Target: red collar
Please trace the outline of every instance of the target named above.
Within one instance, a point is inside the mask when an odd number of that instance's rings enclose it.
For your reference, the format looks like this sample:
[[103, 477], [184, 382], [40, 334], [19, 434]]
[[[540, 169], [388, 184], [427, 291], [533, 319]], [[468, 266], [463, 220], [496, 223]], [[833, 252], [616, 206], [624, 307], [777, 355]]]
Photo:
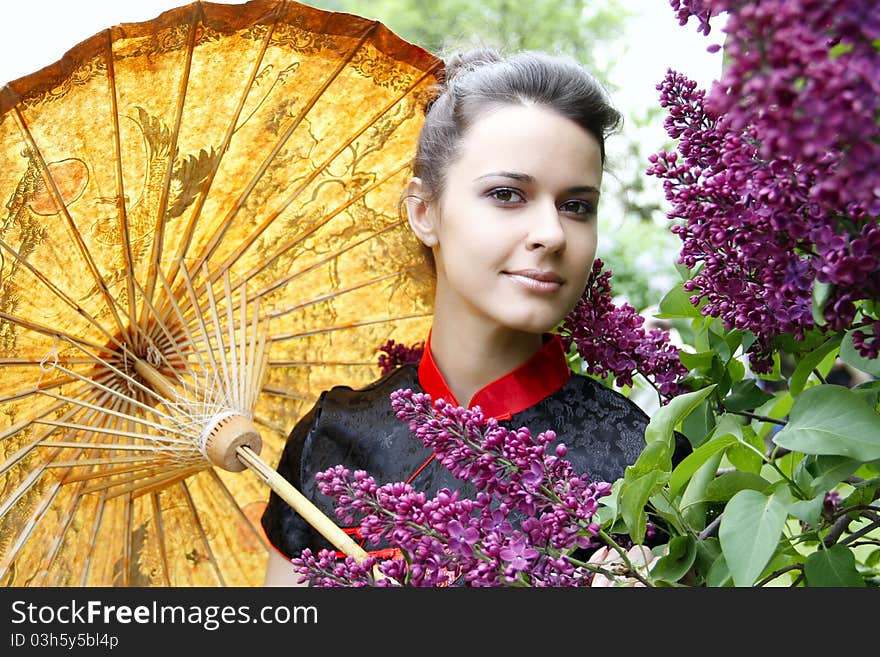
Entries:
[[[569, 380], [571, 373], [561, 340], [558, 335], [550, 334], [542, 349], [525, 363], [479, 390], [471, 401], [471, 407], [480, 406], [485, 416], [505, 420], [539, 402], [556, 391]], [[420, 385], [433, 399], [442, 398], [451, 403], [460, 405], [446, 383], [431, 354], [430, 337], [419, 365], [418, 374]]]

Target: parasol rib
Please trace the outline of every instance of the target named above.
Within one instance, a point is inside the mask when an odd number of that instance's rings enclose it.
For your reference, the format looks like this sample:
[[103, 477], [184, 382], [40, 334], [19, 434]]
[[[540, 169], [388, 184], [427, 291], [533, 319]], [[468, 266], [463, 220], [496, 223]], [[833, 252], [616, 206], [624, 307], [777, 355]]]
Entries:
[[[53, 420], [38, 420], [33, 423], [70, 429], [96, 433], [104, 435], [112, 435], [122, 437], [135, 438], [152, 442], [160, 442], [153, 434], [146, 434], [144, 433], [113, 428], [98, 429], [91, 426]], [[167, 439], [167, 443], [190, 444], [190, 442], [185, 440]], [[129, 445], [117, 445], [116, 449], [127, 449], [137, 446]]]
[[[391, 319], [401, 320], [410, 319], [420, 319], [425, 317], [429, 317], [432, 313], [418, 313], [402, 316], [379, 318], [358, 322], [354, 322], [344, 325], [334, 326], [295, 333], [290, 333], [274, 335], [268, 339], [272, 342], [277, 342], [349, 329], [377, 324], [387, 323]], [[280, 311], [272, 314], [271, 317], [280, 316], [288, 311]]]
[[[108, 332], [105, 327], [101, 324], [74, 301], [49, 281], [47, 277], [34, 268], [31, 264], [6, 243], [0, 239], [0, 245], [5, 249], [16, 259], [19, 264], [23, 265], [42, 283], [56, 296], [85, 319], [91, 325], [103, 334], [120, 348], [123, 346], [114, 335]], [[26, 324], [12, 316], [6, 316], [7, 319], [24, 326]], [[43, 333], [55, 335], [57, 331], [50, 329], [46, 329]], [[34, 328], [31, 324], [28, 328]]]
[[89, 576], [95, 547], [97, 540], [97, 536], [103, 520], [103, 515], [105, 507], [105, 501], [102, 497], [98, 502], [94, 520], [92, 526], [89, 543], [89, 549], [86, 557], [81, 580], [80, 587], [85, 587]]
[[74, 379], [68, 377], [47, 382], [39, 381], [35, 384], [34, 388], [5, 396], [0, 396], [0, 404], [4, 404], [13, 401], [22, 400], [32, 396], [41, 394], [42, 391], [54, 389], [73, 382]]
[[[323, 163], [319, 164], [278, 208], [270, 214], [260, 227], [251, 234], [250, 239], [245, 241], [236, 249], [232, 253], [221, 267], [228, 267], [253, 245], [266, 228], [280, 216], [309, 184], [313, 182], [336, 158], [381, 117], [397, 104], [429, 76], [433, 74], [433, 69], [423, 73], [406, 91], [395, 98], [368, 120], [362, 124], [360, 128], [325, 159]], [[312, 108], [317, 99], [317, 95], [311, 103], [304, 108], [303, 115], [298, 119], [297, 124]], [[367, 36], [366, 34], [349, 57], [353, 57], [355, 53], [364, 43]], [[296, 124], [284, 136], [282, 143], [288, 139]], [[235, 213], [247, 198], [245, 195], [236, 206]], [[253, 186], [249, 186], [246, 191], [247, 196], [252, 191]], [[336, 77], [341, 72], [341, 68], [336, 71]], [[213, 252], [213, 248], [209, 253], [208, 258]], [[277, 148], [272, 157], [277, 153]]]
[[[382, 275], [372, 279], [356, 283], [348, 287], [338, 289], [323, 295], [319, 295], [310, 300], [293, 305], [276, 311], [273, 317], [281, 316], [331, 299], [338, 298], [344, 295], [365, 287], [401, 276], [403, 276], [417, 269], [418, 265], [402, 270]], [[297, 275], [302, 274], [306, 272], [298, 272]]]
[[[232, 310], [231, 303], [227, 303], [226, 312], [227, 343], [229, 351], [230, 369], [231, 369], [234, 399], [244, 402], [244, 397], [241, 382], [241, 376], [238, 365], [238, 350], [236, 349], [235, 326]], [[228, 271], [224, 273], [224, 290], [227, 300], [232, 300], [232, 294], [229, 282]], [[241, 308], [246, 309], [246, 304], [242, 303]], [[246, 362], [242, 361], [242, 371], [244, 368]], [[244, 347], [244, 342], [241, 343], [240, 349]], [[247, 405], [243, 408], [249, 408]]]
[[[40, 503], [32, 516], [34, 522], [25, 524], [17, 539], [18, 547], [13, 552], [11, 556], [5, 560], [5, 564], [0, 569], [0, 577], [4, 577], [9, 566], [14, 560], [21, 547], [28, 539], [39, 522], [39, 520], [50, 506], [52, 501], [60, 490], [63, 476], [53, 484], [41, 499]], [[40, 479], [48, 468], [52, 466], [54, 459], [61, 453], [61, 449], [56, 449], [54, 453], [49, 456], [40, 467], [33, 470], [33, 474]], [[54, 552], [60, 547], [60, 541], [70, 525], [71, 517], [62, 529], [56, 542]], [[33, 444], [30, 448], [37, 447], [44, 438], [38, 438], [38, 442]], [[7, 510], [0, 511], [0, 517], [6, 514]], [[75, 414], [76, 410], [70, 410], [67, 415]], [[53, 432], [45, 432], [44, 437]], [[18, 495], [13, 502], [22, 496]], [[76, 506], [80, 503], [77, 497]], [[80, 447], [77, 443], [73, 447]], [[54, 560], [54, 555], [50, 561]]]
[[[38, 582], [44, 580], [53, 567], [59, 551], [73, 521], [82, 499], [78, 494], [71, 497], [71, 503], [62, 516], [66, 519], [62, 524], [59, 531], [55, 537], [49, 552], [44, 562], [45, 565], [36, 575]], [[0, 570], [0, 578], [5, 577], [8, 566]], [[42, 514], [36, 522], [37, 525], [42, 518]], [[14, 556], [8, 563], [14, 563]], [[81, 486], [76, 487], [81, 489]]]
[[72, 48], [60, 63], [11, 84], [0, 99], [2, 192], [10, 199], [0, 237], [0, 368], [10, 368], [0, 394], [3, 488], [0, 504], [0, 576], [6, 585], [258, 584], [269, 543], [258, 522], [264, 483], [339, 550], [359, 562], [368, 557], [358, 544], [258, 456], [261, 450], [278, 457], [293, 421], [331, 378], [354, 388], [374, 379], [376, 342], [383, 336], [408, 339], [428, 324], [430, 283], [419, 276], [421, 250], [400, 215], [397, 191], [412, 170], [411, 147], [422, 121], [421, 108], [443, 62], [374, 21], [279, 0], [254, 0], [236, 7], [198, 1], [145, 23], [110, 28]]
[[[33, 451], [42, 444], [43, 441], [55, 431], [51, 429], [35, 436], [34, 440], [18, 449], [11, 455], [4, 462], [0, 467], [0, 475], [4, 474], [12, 467], [21, 461]], [[61, 403], [50, 405], [39, 414], [36, 414], [33, 421], [37, 421], [44, 416], [64, 408], [67, 404]], [[30, 424], [30, 422], [25, 422], [20, 425], [11, 427], [0, 435], [0, 442], [7, 439], [16, 432], [12, 430], [20, 430]], [[61, 417], [63, 419], [71, 418], [82, 410], [78, 407], [73, 407], [64, 412]]]
[[[262, 42], [260, 52], [250, 73], [242, 93], [239, 97], [238, 104], [222, 141], [220, 151], [225, 153], [228, 149], [251, 88], [258, 74], [279, 18], [286, 7], [286, 3], [276, 9], [274, 18], [269, 25], [266, 35]], [[193, 211], [183, 233], [183, 237], [173, 262], [182, 263], [185, 255], [190, 247], [196, 224], [201, 215], [202, 209], [206, 201], [220, 164], [219, 159], [216, 166], [212, 167], [202, 193], [197, 200]], [[177, 269], [172, 269], [169, 279], [169, 283], [173, 284]]]
[[[190, 330], [188, 326], [188, 322], [185, 320], [183, 312], [175, 296], [172, 291], [169, 283], [160, 272], [161, 280], [165, 292], [181, 328], [184, 332], [187, 340], [187, 344], [195, 346], [197, 342], [195, 337]], [[198, 361], [200, 368], [206, 372], [208, 368], [201, 354], [200, 350], [194, 348], [193, 353]], [[179, 263], [179, 268], [183, 268], [182, 263]]]
[[197, 466], [179, 467], [170, 471], [166, 470], [160, 471], [151, 468], [144, 472], [137, 473], [124, 477], [119, 477], [112, 481], [87, 486], [83, 493], [91, 493], [103, 490], [114, 489], [113, 491], [106, 494], [105, 499], [111, 499], [125, 494], [134, 493], [140, 496], [166, 487], [170, 484], [185, 479], [209, 466], [206, 462]]
[[[359, 193], [352, 197], [345, 203], [324, 215], [323, 219], [281, 246], [276, 254], [266, 259], [261, 259], [261, 263], [244, 276], [244, 280], [249, 280], [268, 268], [291, 249], [300, 244], [308, 237], [327, 224], [337, 216], [355, 203], [366, 197], [366, 195], [385, 184], [399, 174], [411, 167], [411, 162], [407, 161], [391, 171], [388, 175], [369, 186], [363, 188]], [[373, 234], [375, 236], [385, 232], [383, 230]], [[398, 225], [404, 222], [398, 222], [392, 225]]]
[[232, 507], [260, 541], [267, 549], [271, 548], [262, 529], [255, 527], [252, 521], [244, 512], [237, 502], [232, 494], [215, 469], [211, 469], [207, 471], [215, 481], [219, 490], [223, 492]]
[[20, 112], [16, 106], [13, 113], [23, 133], [39, 164], [41, 175], [51, 189], [55, 201], [59, 210], [63, 214], [75, 244], [104, 299], [106, 306], [110, 310], [119, 332], [123, 331], [123, 325], [117, 312], [114, 300], [78, 230], [58, 188], [57, 183], [49, 170], [41, 151], [37, 146], [32, 134]]
[[323, 258], [318, 260], [308, 267], [281, 278], [270, 286], [260, 291], [255, 295], [259, 298], [262, 297], [286, 285], [292, 281], [328, 263], [333, 261], [341, 255], [367, 242], [372, 239], [404, 224], [406, 222], [400, 221], [389, 225], [352, 243], [343, 248], [329, 254]]
[[[82, 400], [52, 393], [47, 391], [46, 394], [56, 399], [82, 407], [92, 409], [108, 415], [124, 419], [131, 419], [142, 425], [154, 428], [160, 431], [173, 431], [170, 427], [159, 424], [143, 418], [138, 418], [122, 412], [96, 406]], [[98, 388], [105, 391], [134, 405], [141, 407], [151, 412], [159, 412], [154, 409], [141, 403], [121, 395], [116, 391], [97, 384], [93, 384]], [[168, 439], [173, 442], [188, 443], [186, 440]], [[169, 420], [173, 420], [172, 416], [160, 415]]]
[[180, 485], [184, 492], [184, 498], [195, 521], [196, 526], [200, 535], [208, 555], [209, 561], [214, 568], [221, 586], [225, 586], [225, 581], [216, 560], [204, 529], [203, 525], [192, 499], [192, 497], [186, 482], [181, 482]]
[[[215, 379], [220, 379], [219, 371], [210, 340], [210, 333], [206, 325], [204, 318], [201, 313], [196, 313], [196, 318], [207, 347], [208, 360], [211, 367], [211, 372]], [[193, 308], [198, 308], [199, 304], [189, 273], [185, 271], [183, 278], [190, 301]], [[224, 388], [227, 387], [224, 380]]]
[[[180, 132], [181, 121], [189, 84], [196, 33], [196, 23], [203, 21], [204, 16], [200, 2], [191, 5], [192, 15], [188, 25], [187, 44], [187, 50], [177, 96], [177, 106], [171, 138], [171, 142], [168, 149], [168, 165], [164, 173], [164, 179], [156, 217], [157, 222], [155, 227], [144, 298], [152, 301], [155, 290], [160, 264], [160, 258], [164, 244], [167, 208], [173, 170], [173, 162], [178, 150], [177, 146]], [[142, 311], [139, 324], [145, 329], [149, 313]]]
[[[121, 233], [121, 242], [123, 249], [123, 260], [126, 273], [127, 298], [129, 307], [128, 313], [129, 319], [134, 319], [137, 315], [134, 291], [135, 276], [134, 265], [134, 256], [131, 249], [131, 238], [125, 203], [125, 195], [124, 176], [122, 166], [122, 150], [120, 138], [121, 132], [119, 117], [116, 80], [111, 31], [105, 29], [106, 41], [105, 60], [107, 68], [110, 104], [110, 114], [113, 127], [113, 143], [115, 156], [116, 178], [116, 201]], [[130, 325], [135, 323], [130, 320]]]
[[[293, 133], [323, 93], [345, 68], [369, 36], [376, 29], [376, 23], [371, 23], [369, 27], [361, 36], [356, 44], [346, 56], [342, 57], [335, 69], [327, 78], [289, 127], [243, 190], [213, 235], [203, 253], [199, 255], [194, 267], [193, 271], [198, 271], [204, 262], [209, 260], [219, 245], [243, 205], [287, 140]], [[249, 243], [258, 238], [270, 223], [266, 222], [254, 231], [253, 239]], [[227, 261], [225, 268], [229, 265]]]
[[[49, 509], [61, 490], [61, 486], [60, 482], [56, 482], [42, 499], [35, 509], [29, 520], [25, 523], [7, 555], [4, 556], [3, 562], [0, 566], [0, 581], [5, 576], [10, 564], [14, 563], [18, 554], [25, 545], [44, 514]], [[6, 512], [0, 512], [1, 517]]]
[[[93, 459], [79, 459], [75, 461], [67, 461], [47, 464], [49, 468], [66, 467], [72, 468], [97, 465], [112, 465], [125, 463], [140, 464], [147, 464], [159, 462], [164, 464], [173, 462], [170, 458], [158, 458], [154, 455], [145, 455], [143, 456], [103, 458]], [[66, 482], [84, 480], [104, 475], [107, 471], [101, 471], [64, 478]], [[112, 473], [118, 473], [128, 472], [135, 468], [144, 467], [140, 465], [131, 465], [113, 469]]]
[[162, 573], [164, 577], [165, 586], [171, 586], [170, 572], [167, 553], [165, 546], [165, 539], [164, 524], [158, 497], [158, 492], [153, 492], [150, 497], [153, 515], [156, 525], [156, 529], [160, 554], [160, 560], [162, 567]]
[[[185, 354], [181, 350], [178, 344], [178, 339], [172, 334], [164, 320], [150, 300], [147, 299], [142, 287], [135, 281], [134, 283], [152, 317], [156, 320], [156, 324], [163, 333], [178, 360], [177, 362], [183, 364], [186, 372], [190, 374], [193, 378], [197, 378], [196, 372], [189, 365]], [[180, 316], [180, 327], [184, 332], [188, 341], [187, 344], [196, 345], [196, 340], [188, 330], [182, 316]], [[160, 360], [170, 369], [176, 369], [163, 350], [157, 350]], [[150, 341], [143, 329], [136, 323], [132, 323], [141, 338]], [[161, 271], [158, 275], [162, 276]]]
[[254, 423], [268, 428], [270, 432], [282, 437], [287, 436], [288, 432], [287, 428], [276, 424], [265, 418], [255, 414], [254, 417]]
[[279, 388], [264, 384], [262, 388], [262, 392], [280, 398], [314, 404], [318, 400], [314, 397], [309, 397], [290, 392], [286, 389]]
[[[219, 314], [212, 284], [206, 284], [206, 290], [208, 297], [210, 317], [219, 358], [220, 367], [222, 372], [221, 379], [227, 399], [234, 399], [233, 394], [230, 386], [232, 381], [230, 367], [227, 361], [227, 348], [224, 344]], [[203, 263], [203, 275], [207, 281], [208, 276], [207, 263]], [[209, 353], [213, 354], [215, 350], [211, 349]], [[205, 335], [209, 336], [206, 330]]]

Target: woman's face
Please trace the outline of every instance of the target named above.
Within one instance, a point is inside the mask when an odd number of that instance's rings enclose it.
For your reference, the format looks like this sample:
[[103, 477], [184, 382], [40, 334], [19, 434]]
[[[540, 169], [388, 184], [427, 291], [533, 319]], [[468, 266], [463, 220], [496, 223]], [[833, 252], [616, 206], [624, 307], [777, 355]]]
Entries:
[[438, 276], [435, 316], [453, 319], [464, 329], [482, 326], [490, 330], [501, 328], [530, 333], [543, 333], [553, 328], [571, 310], [583, 292], [596, 251], [598, 206], [602, 173], [600, 146], [595, 137], [572, 121], [546, 108], [512, 105], [494, 110], [473, 124], [461, 142], [459, 154], [448, 169], [439, 207], [434, 207], [434, 254]]

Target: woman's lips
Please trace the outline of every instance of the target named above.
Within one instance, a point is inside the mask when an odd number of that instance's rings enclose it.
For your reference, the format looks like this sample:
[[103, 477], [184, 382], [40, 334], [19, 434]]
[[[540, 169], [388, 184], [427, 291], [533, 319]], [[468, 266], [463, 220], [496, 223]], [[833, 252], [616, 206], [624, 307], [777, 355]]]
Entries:
[[553, 272], [538, 270], [519, 270], [515, 271], [508, 271], [502, 272], [516, 283], [524, 287], [529, 291], [543, 293], [553, 293], [560, 289], [563, 283], [563, 279]]

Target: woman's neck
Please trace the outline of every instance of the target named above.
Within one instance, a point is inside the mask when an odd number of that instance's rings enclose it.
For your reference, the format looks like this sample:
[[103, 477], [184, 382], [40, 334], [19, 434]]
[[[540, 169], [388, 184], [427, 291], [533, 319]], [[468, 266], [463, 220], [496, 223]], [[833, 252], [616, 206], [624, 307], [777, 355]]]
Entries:
[[436, 318], [432, 327], [430, 348], [433, 358], [447, 385], [461, 406], [470, 406], [469, 402], [480, 389], [526, 362], [543, 347], [542, 335], [510, 330], [502, 327], [488, 328], [476, 326], [458, 326], [454, 328]]

